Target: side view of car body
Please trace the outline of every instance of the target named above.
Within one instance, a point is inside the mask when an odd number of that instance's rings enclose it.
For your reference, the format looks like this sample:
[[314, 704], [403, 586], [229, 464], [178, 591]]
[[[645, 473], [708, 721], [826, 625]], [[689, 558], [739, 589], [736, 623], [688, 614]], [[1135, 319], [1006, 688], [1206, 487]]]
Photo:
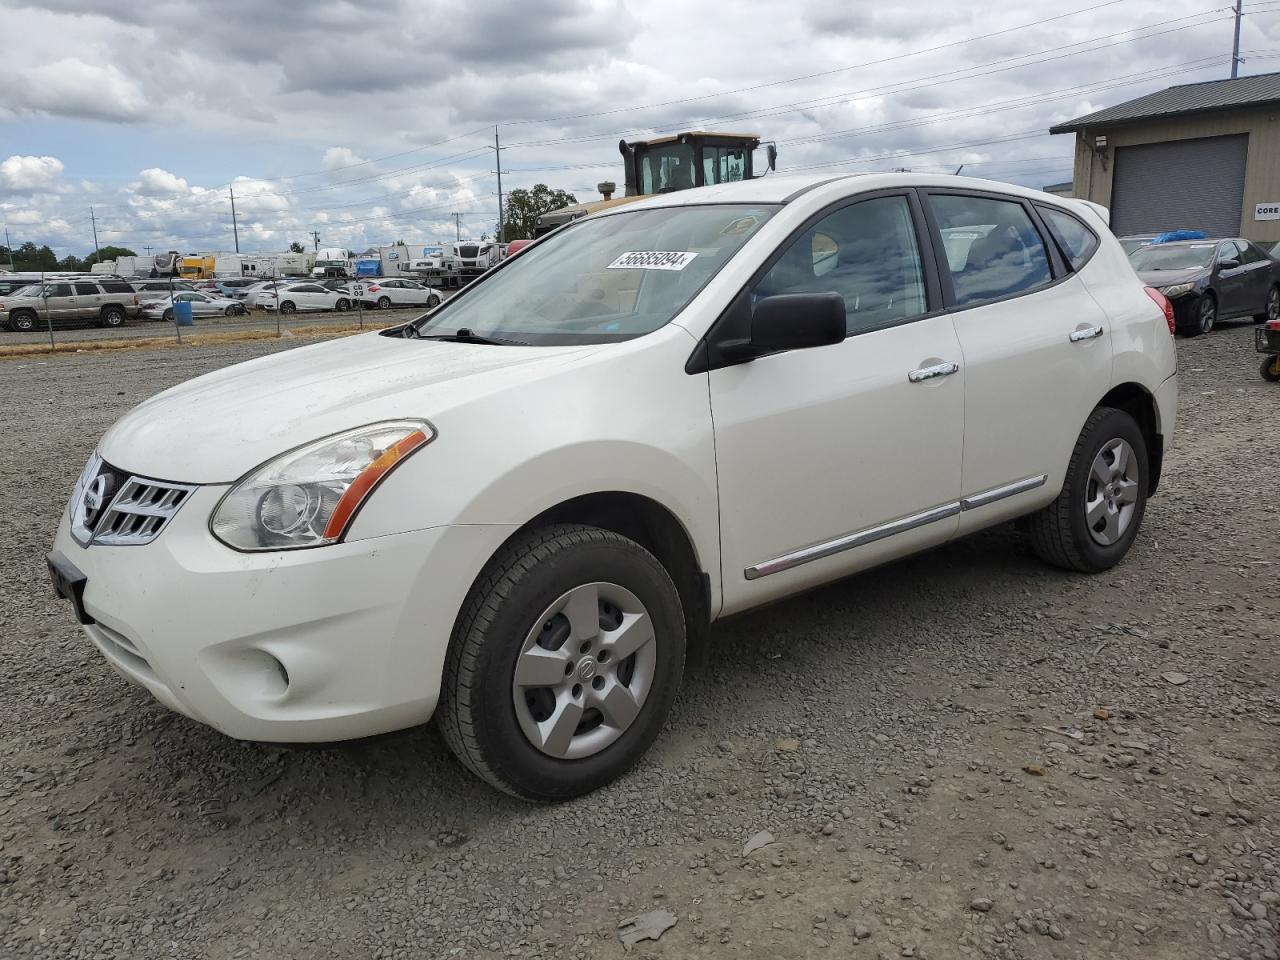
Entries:
[[83, 276], [72, 276], [49, 281], [42, 285], [25, 287], [0, 301], [0, 327], [19, 332], [28, 332], [48, 323], [56, 325], [77, 322], [86, 322], [105, 327], [118, 327], [139, 316], [139, 302], [134, 290], [127, 282], [118, 279]]
[[340, 290], [329, 289], [312, 280], [285, 284], [266, 285], [256, 291], [254, 298], [257, 306], [267, 310], [278, 310], [284, 313], [336, 310], [342, 312], [351, 308], [351, 298]]
[[1209, 332], [1219, 320], [1246, 317], [1258, 322], [1280, 318], [1280, 263], [1253, 243], [1241, 238], [1173, 242], [1149, 245], [1130, 255], [1131, 263], [1141, 279], [1167, 296], [1173, 302], [1178, 331], [1189, 336], [1198, 336]]
[[[395, 278], [358, 281], [364, 291], [357, 295], [362, 305], [375, 309], [386, 309], [403, 306], [420, 307], [434, 307], [440, 303], [442, 298], [440, 292], [413, 280]], [[355, 292], [356, 285], [348, 288]]]
[[1020, 517], [1036, 554], [1063, 569], [1105, 575], [1134, 544], [1176, 423], [1176, 358], [1168, 300], [1142, 286], [1096, 205], [975, 179], [902, 173], [843, 177], [771, 177], [664, 194], [578, 220], [540, 239], [422, 318], [386, 331], [290, 350], [209, 374], [146, 401], [105, 433], [76, 485], [48, 561], [53, 581], [109, 664], [173, 709], [238, 739], [331, 742], [436, 721], [460, 762], [496, 787], [527, 799], [552, 800], [584, 793], [623, 773], [653, 744], [681, 683], [686, 650], [715, 620]]
[[141, 312], [144, 319], [174, 321], [174, 303], [187, 302], [191, 304], [193, 317], [230, 316], [240, 315], [246, 312], [242, 302], [228, 298], [213, 296], [198, 292], [182, 292], [174, 295], [172, 303], [168, 300], [151, 300], [143, 303]]

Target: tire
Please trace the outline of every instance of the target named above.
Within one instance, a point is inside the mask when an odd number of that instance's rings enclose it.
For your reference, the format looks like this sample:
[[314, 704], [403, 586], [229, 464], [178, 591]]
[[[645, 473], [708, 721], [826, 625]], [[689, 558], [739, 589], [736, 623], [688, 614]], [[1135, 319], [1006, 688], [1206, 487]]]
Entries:
[[1269, 355], [1264, 357], [1260, 367], [1260, 374], [1263, 380], [1272, 383], [1280, 382], [1280, 355]]
[[105, 327], [112, 328], [116, 328], [124, 325], [127, 319], [124, 309], [118, 306], [109, 305], [103, 308], [100, 314], [100, 324]]
[[237, 314], [238, 310], [235, 306], [228, 306], [224, 311], [224, 316], [231, 317]]
[[381, 310], [385, 310], [390, 308], [391, 302], [389, 298], [384, 296], [377, 300], [377, 308]]
[[291, 301], [286, 300], [280, 304], [279, 309], [282, 314], [292, 314], [296, 312], [296, 305]]
[[[456, 624], [446, 660], [437, 719], [446, 742], [465, 767], [500, 790], [530, 801], [557, 801], [589, 793], [624, 773], [646, 752], [658, 734], [680, 687], [685, 657], [685, 623], [680, 598], [666, 570], [650, 552], [619, 534], [589, 526], [555, 525], [529, 532], [510, 543], [492, 560], [473, 587]], [[603, 638], [604, 618], [618, 613], [614, 598], [624, 613], [629, 605], [647, 615], [652, 631], [618, 632], [637, 644], [632, 654], [606, 659], [611, 641]], [[578, 614], [587, 616], [591, 639], [569, 638], [570, 620], [557, 606], [571, 596], [581, 601]], [[574, 726], [550, 726], [546, 744], [536, 745], [531, 732], [539, 730], [539, 698], [552, 709], [543, 721], [562, 713]], [[517, 664], [544, 666], [554, 678], [547, 686], [516, 685]], [[618, 704], [628, 709], [612, 715], [626, 722], [609, 723], [593, 703], [606, 700], [620, 688], [626, 689]], [[563, 748], [552, 742], [558, 728], [569, 739]]]
[[162, 315], [163, 320], [171, 323], [175, 322], [175, 316], [173, 308], [167, 308]]
[[[1088, 418], [1071, 454], [1062, 491], [1055, 501], [1029, 518], [1029, 531], [1034, 552], [1047, 563], [1070, 570], [1094, 574], [1112, 568], [1124, 558], [1137, 535], [1145, 512], [1150, 472], [1146, 444], [1138, 424], [1126, 411], [1098, 406]], [[1112, 468], [1104, 453], [1122, 443], [1128, 446], [1127, 464], [1120, 474], [1119, 495], [1113, 500], [1109, 491], [1098, 483], [1095, 463], [1104, 475]], [[1094, 501], [1103, 530], [1091, 529], [1089, 502]], [[1110, 517], [1117, 517], [1117, 528], [1111, 528]], [[1113, 514], [1110, 507], [1121, 504]]]
[[17, 311], [9, 315], [8, 325], [11, 331], [23, 333], [31, 332], [35, 329], [37, 318], [33, 312], [27, 311]]
[[1254, 323], [1260, 323], [1280, 319], [1280, 285], [1273, 285], [1270, 289], [1262, 312], [1252, 316]]
[[1189, 323], [1180, 331], [1187, 337], [1195, 337], [1209, 333], [1214, 327], [1217, 317], [1217, 307], [1216, 300], [1212, 293], [1206, 292], [1196, 304], [1193, 315]]
[[339, 298], [335, 303], [334, 311], [341, 312], [346, 312], [350, 310], [350, 302], [344, 298]]
[[439, 296], [435, 294], [431, 294], [428, 298], [425, 305], [429, 308], [434, 308], [440, 304], [441, 300]]

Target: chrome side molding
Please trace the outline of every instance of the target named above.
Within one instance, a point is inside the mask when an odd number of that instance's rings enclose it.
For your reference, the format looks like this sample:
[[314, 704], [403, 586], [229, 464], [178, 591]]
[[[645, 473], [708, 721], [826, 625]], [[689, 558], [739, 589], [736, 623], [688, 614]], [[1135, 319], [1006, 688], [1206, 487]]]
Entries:
[[1038, 475], [996, 487], [950, 503], [934, 507], [930, 509], [793, 551], [777, 558], [746, 568], [744, 575], [747, 580], [755, 580], [906, 532], [1012, 496], [1038, 488], [1047, 481], [1047, 475]]

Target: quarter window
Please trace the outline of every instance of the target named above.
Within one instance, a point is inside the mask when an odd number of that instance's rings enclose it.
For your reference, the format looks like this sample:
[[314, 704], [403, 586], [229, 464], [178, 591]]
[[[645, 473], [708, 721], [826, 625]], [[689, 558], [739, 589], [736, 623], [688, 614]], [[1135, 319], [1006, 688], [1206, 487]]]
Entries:
[[1073, 269], [1079, 271], [1091, 257], [1099, 244], [1098, 236], [1075, 217], [1063, 211], [1048, 207], [1038, 207], [1050, 231], [1069, 260]]
[[909, 203], [904, 196], [892, 196], [861, 201], [836, 211], [799, 236], [752, 291], [755, 298], [787, 293], [836, 292], [844, 299], [848, 334], [853, 335], [891, 326], [927, 312], [924, 278]]
[[967, 196], [936, 195], [929, 198], [940, 232], [952, 281], [957, 305], [965, 305], [1027, 293], [1051, 283], [1053, 279], [1043, 241], [1024, 207], [1019, 202]]

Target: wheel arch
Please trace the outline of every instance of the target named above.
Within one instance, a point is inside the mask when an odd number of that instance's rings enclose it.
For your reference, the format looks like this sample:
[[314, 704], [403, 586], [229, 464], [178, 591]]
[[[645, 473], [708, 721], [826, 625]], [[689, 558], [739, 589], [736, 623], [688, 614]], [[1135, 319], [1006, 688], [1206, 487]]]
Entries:
[[[533, 529], [555, 524], [572, 523], [598, 527], [631, 539], [653, 554], [669, 573], [679, 593], [685, 614], [687, 642], [693, 646], [705, 636], [711, 620], [712, 603], [710, 574], [703, 569], [693, 538], [678, 517], [666, 506], [647, 496], [633, 492], [610, 490], [578, 495], [545, 509], [512, 532], [493, 554], [497, 558], [511, 541]], [[482, 570], [477, 582], [485, 575]]]
[[1151, 392], [1137, 382], [1125, 382], [1112, 388], [1098, 402], [1097, 407], [1110, 407], [1122, 410], [1130, 414], [1138, 424], [1144, 438], [1150, 469], [1150, 477], [1148, 485], [1148, 495], [1154, 494], [1158, 488], [1162, 470], [1165, 443], [1159, 417], [1158, 407]]

